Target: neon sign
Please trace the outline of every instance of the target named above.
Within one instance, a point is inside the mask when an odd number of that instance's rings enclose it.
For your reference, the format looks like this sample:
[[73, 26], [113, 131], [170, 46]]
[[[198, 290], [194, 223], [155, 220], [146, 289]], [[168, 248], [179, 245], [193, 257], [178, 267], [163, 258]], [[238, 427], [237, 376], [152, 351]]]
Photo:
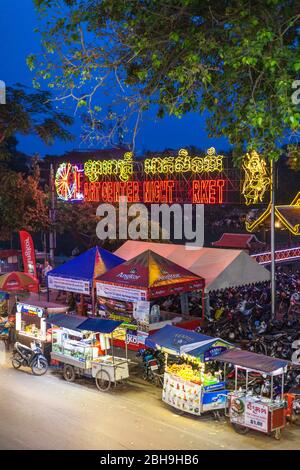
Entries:
[[132, 152], [125, 152], [123, 160], [88, 160], [84, 165], [84, 172], [90, 182], [95, 182], [99, 180], [99, 177], [117, 175], [121, 181], [127, 182], [133, 174], [133, 156]]
[[268, 177], [266, 167], [266, 163], [264, 159], [259, 156], [257, 152], [254, 150], [245, 155], [243, 162], [243, 168], [245, 172], [245, 179], [243, 184], [242, 193], [245, 197], [246, 205], [255, 204], [262, 201], [264, 195], [267, 189], [270, 185], [271, 181], [270, 177]]
[[[118, 203], [122, 195], [126, 197], [128, 203], [164, 203], [169, 204], [191, 202], [197, 204], [222, 204], [225, 199], [225, 188], [228, 188], [226, 172], [223, 167], [223, 156], [217, 155], [214, 148], [209, 148], [205, 157], [190, 157], [187, 150], [182, 149], [178, 152], [178, 156], [172, 157], [137, 159], [134, 163], [132, 152], [126, 152], [122, 160], [89, 160], [82, 164], [63, 163], [57, 168], [55, 183], [58, 199], [65, 201], [76, 201]], [[213, 179], [212, 173], [218, 172], [218, 179]]]
[[56, 173], [55, 180], [55, 185], [58, 198], [64, 201], [78, 201], [83, 200], [83, 195], [80, 189], [81, 187], [81, 180], [83, 169], [80, 169], [77, 165], [73, 165], [69, 163], [62, 163], [59, 167]]
[[208, 149], [206, 157], [192, 157], [188, 155], [188, 151], [184, 149], [179, 150], [177, 157], [149, 158], [144, 161], [144, 172], [148, 175], [164, 174], [183, 173], [190, 172], [196, 174], [215, 172], [219, 172], [223, 171], [223, 155], [216, 155], [215, 149], [213, 148]]

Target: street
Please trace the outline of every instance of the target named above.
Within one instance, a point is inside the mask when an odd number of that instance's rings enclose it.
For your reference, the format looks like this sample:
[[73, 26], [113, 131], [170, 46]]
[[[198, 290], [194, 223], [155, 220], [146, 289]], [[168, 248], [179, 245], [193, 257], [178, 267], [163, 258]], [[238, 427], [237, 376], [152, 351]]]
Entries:
[[161, 401], [161, 391], [135, 377], [127, 384], [107, 393], [102, 393], [97, 390], [93, 381], [79, 379], [74, 383], [67, 383], [57, 371], [49, 371], [44, 377], [34, 377], [28, 369], [13, 370], [9, 362], [9, 354], [0, 353], [0, 449], [58, 449], [133, 450], [137, 449], [154, 450], [162, 449], [211, 450], [215, 449], [222, 450], [247, 449], [251, 450], [300, 449], [300, 426], [287, 426], [280, 441], [253, 431], [245, 436], [238, 435], [226, 422], [217, 422], [210, 416], [206, 415], [200, 418], [178, 415]]

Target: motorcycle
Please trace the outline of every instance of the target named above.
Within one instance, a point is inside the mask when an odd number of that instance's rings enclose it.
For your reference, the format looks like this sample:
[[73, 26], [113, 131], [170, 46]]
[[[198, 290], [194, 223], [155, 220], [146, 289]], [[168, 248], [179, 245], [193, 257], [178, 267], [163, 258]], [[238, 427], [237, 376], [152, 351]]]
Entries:
[[149, 349], [142, 349], [137, 353], [137, 357], [141, 357], [143, 364], [143, 379], [151, 382], [157, 385], [161, 385], [159, 377], [163, 372], [164, 368], [164, 362], [163, 355], [158, 351], [153, 351]]
[[14, 346], [13, 354], [12, 359], [12, 365], [15, 369], [19, 369], [21, 366], [26, 367], [30, 367], [34, 375], [41, 376], [47, 372], [48, 368], [48, 364], [47, 360], [43, 354], [40, 347], [37, 343], [33, 343], [31, 348], [20, 343], [16, 342]]

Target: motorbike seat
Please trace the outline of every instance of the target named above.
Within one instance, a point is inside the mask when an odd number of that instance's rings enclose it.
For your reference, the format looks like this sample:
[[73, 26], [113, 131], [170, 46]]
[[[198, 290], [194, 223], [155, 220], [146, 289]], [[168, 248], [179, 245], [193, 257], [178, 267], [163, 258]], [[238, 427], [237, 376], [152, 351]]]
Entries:
[[15, 345], [16, 349], [18, 349], [20, 351], [25, 353], [26, 354], [31, 353], [33, 352], [31, 348], [18, 342]]

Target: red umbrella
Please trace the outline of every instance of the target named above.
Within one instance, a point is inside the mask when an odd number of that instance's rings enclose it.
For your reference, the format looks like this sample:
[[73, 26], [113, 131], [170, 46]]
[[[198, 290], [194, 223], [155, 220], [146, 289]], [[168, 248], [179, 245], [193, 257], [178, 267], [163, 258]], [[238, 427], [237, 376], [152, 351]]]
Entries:
[[0, 276], [0, 290], [10, 292], [15, 292], [26, 291], [37, 292], [39, 284], [37, 278], [30, 274], [22, 272], [13, 271]]

